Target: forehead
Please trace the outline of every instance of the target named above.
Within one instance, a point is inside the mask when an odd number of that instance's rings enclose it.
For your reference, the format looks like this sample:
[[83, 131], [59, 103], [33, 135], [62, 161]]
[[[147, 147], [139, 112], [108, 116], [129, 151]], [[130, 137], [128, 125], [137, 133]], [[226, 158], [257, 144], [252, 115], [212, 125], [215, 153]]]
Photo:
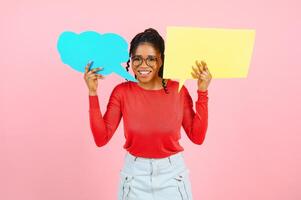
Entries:
[[135, 51], [134, 50], [134, 55], [146, 55], [144, 56], [151, 55], [158, 55], [159, 53], [152, 44], [145, 42], [144, 43], [140, 43], [137, 47]]

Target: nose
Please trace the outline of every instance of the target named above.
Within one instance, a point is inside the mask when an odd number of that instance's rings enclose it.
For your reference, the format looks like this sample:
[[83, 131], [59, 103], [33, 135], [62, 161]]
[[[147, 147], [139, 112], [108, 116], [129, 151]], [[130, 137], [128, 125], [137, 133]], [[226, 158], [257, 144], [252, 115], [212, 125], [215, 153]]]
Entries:
[[143, 66], [145, 66], [147, 68], [148, 67], [147, 62], [147, 60], [146, 59], [142, 59], [142, 63], [141, 63], [140, 67]]

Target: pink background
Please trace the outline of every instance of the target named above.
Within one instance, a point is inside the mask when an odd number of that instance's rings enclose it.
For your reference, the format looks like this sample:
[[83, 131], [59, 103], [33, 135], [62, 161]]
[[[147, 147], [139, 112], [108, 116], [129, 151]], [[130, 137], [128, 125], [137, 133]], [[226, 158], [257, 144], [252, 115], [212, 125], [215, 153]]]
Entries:
[[[47, 1], [15, 1], [1, 2], [0, 13], [1, 33], [0, 42], [1, 55], [0, 102], [1, 109], [0, 126], [0, 200], [53, 200], [85, 200], [100, 199], [108, 200], [117, 198], [118, 173], [122, 165], [125, 151], [122, 147], [124, 141], [122, 121], [112, 140], [105, 147], [96, 148], [90, 131], [88, 113], [88, 92], [82, 74], [61, 63], [56, 47], [56, 42], [60, 33], [66, 30], [78, 32], [93, 30], [100, 32], [114, 32], [122, 35], [129, 41], [136, 34], [149, 27], [156, 28], [165, 38], [165, 28], [170, 25], [183, 26], [231, 28], [256, 28], [256, 40], [248, 79], [212, 80], [209, 90], [209, 126], [205, 142], [200, 146], [193, 144], [182, 130], [183, 136], [181, 142], [185, 149], [184, 154], [190, 173], [195, 200], [294, 200], [301, 199], [300, 119], [301, 85], [300, 35], [301, 3], [296, 0], [276, 1], [241, 1], [237, 0], [221, 1], [105, 1]], [[113, 87], [125, 79], [112, 74], [101, 82], [98, 90], [102, 113], [105, 111], [108, 99]], [[185, 83], [194, 101], [196, 100], [196, 81], [190, 79]]]

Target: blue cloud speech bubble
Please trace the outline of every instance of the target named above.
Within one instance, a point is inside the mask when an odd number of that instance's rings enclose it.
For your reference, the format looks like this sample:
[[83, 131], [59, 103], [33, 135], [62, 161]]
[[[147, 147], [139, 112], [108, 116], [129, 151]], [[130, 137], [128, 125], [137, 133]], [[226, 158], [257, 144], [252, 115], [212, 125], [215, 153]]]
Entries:
[[103, 69], [95, 73], [105, 75], [111, 74], [113, 72], [126, 79], [132, 81], [139, 82], [120, 64], [128, 61], [129, 57], [128, 49], [128, 45], [125, 39], [118, 35], [113, 33], [100, 34], [96, 32], [92, 31], [86, 31], [79, 34], [74, 33], [69, 31], [64, 31], [66, 32], [61, 33], [57, 42], [57, 48], [60, 54], [62, 62], [68, 65], [72, 68], [80, 72], [85, 72], [85, 67], [89, 61], [93, 61], [93, 66], [92, 64], [91, 69], [99, 67], [103, 67]]

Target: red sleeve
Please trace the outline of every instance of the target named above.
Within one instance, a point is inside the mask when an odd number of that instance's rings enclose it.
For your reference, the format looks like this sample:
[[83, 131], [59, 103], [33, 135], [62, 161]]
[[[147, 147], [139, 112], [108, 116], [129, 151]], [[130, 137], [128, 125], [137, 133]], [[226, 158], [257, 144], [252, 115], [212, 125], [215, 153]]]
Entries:
[[103, 117], [100, 108], [98, 98], [98, 96], [90, 96], [89, 94], [89, 111], [90, 127], [94, 138], [95, 144], [99, 147], [103, 146], [109, 142], [116, 130], [120, 122], [122, 116], [121, 109], [121, 100], [120, 93], [118, 93], [117, 87], [115, 87], [112, 92], [108, 103], [106, 112], [105, 113]]
[[203, 143], [207, 129], [208, 125], [208, 90], [204, 91], [197, 90], [198, 96], [198, 100], [194, 103], [196, 103], [196, 112], [194, 112], [193, 107], [193, 102], [191, 97], [186, 87], [184, 86], [183, 85], [184, 93], [184, 111], [182, 125], [187, 135], [192, 142], [199, 145]]

